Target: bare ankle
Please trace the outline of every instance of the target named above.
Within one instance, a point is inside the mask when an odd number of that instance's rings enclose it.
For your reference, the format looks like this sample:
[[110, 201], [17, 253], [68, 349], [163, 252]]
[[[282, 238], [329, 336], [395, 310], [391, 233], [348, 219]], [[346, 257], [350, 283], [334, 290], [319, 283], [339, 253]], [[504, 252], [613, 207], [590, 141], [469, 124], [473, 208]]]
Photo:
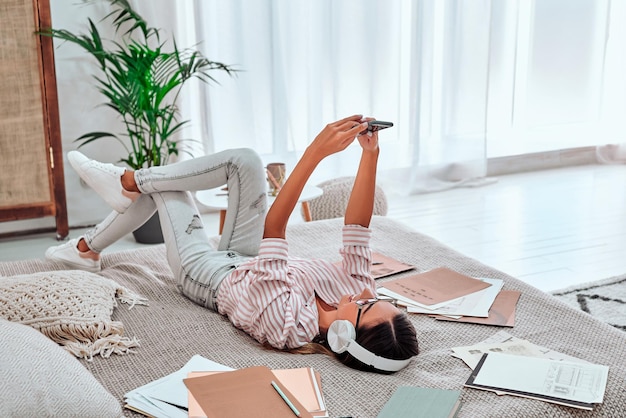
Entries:
[[79, 252], [80, 257], [84, 258], [88, 258], [96, 261], [100, 259], [100, 254], [91, 250], [87, 245], [84, 239], [85, 238], [80, 238], [77, 245], [77, 248]]
[[126, 191], [140, 193], [134, 178], [134, 171], [128, 170], [126, 170], [122, 176], [121, 179], [122, 186]]
[[87, 245], [84, 239], [85, 238], [80, 238], [77, 245], [77, 248], [80, 252], [84, 252], [91, 251], [89, 247]]

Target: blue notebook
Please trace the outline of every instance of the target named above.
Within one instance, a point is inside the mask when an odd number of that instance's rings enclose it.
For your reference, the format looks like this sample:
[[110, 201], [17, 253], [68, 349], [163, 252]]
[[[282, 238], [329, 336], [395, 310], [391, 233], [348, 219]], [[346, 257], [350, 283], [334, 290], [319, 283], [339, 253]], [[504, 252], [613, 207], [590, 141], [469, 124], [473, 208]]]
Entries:
[[407, 386], [402, 386], [397, 388], [376, 418], [452, 418], [456, 416], [460, 408], [460, 390], [452, 390]]

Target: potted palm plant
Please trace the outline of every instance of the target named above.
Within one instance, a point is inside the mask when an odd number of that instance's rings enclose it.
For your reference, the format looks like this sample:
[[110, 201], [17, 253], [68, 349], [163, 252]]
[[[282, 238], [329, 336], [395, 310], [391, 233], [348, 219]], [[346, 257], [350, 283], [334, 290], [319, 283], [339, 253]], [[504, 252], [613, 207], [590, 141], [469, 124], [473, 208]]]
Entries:
[[[113, 26], [116, 40], [106, 40], [102, 38], [96, 24], [88, 18], [88, 33], [73, 33], [67, 30], [48, 28], [40, 30], [40, 34], [75, 44], [93, 57], [98, 65], [98, 73], [94, 77], [98, 91], [106, 98], [105, 105], [116, 112], [125, 129], [122, 134], [99, 131], [86, 133], [75, 140], [81, 146], [106, 138], [120, 141], [127, 153], [119, 159], [131, 168], [136, 169], [166, 164], [172, 155], [179, 155], [177, 135], [188, 120], [180, 121], [177, 103], [182, 88], [189, 79], [196, 78], [207, 83], [215, 80], [210, 73], [217, 70], [232, 75], [237, 71], [228, 65], [207, 59], [199, 51], [191, 49], [179, 49], [173, 39], [173, 49], [165, 50], [165, 42], [161, 40], [161, 30], [150, 26], [131, 6], [127, 0], [107, 0], [114, 9], [100, 22], [109, 21]], [[163, 242], [159, 227], [156, 238], [141, 238], [138, 231], [134, 237], [141, 242]], [[144, 229], [152, 230], [159, 225], [158, 218], [146, 224]]]

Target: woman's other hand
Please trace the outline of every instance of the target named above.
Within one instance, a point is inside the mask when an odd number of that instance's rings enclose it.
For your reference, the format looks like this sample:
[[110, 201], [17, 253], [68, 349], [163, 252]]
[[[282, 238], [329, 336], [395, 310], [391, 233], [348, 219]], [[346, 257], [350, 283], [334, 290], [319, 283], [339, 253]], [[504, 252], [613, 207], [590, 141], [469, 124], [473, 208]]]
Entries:
[[[378, 131], [366, 131], [368, 132], [360, 131], [365, 133], [359, 133], [357, 138], [360, 145], [364, 151], [378, 151]], [[368, 121], [375, 120], [374, 118], [365, 118], [360, 121], [367, 123]]]
[[342, 151], [348, 147], [361, 132], [367, 128], [367, 121], [362, 118], [362, 115], [354, 115], [329, 124], [320, 132], [309, 146], [309, 151], [313, 153], [320, 160], [335, 153]]

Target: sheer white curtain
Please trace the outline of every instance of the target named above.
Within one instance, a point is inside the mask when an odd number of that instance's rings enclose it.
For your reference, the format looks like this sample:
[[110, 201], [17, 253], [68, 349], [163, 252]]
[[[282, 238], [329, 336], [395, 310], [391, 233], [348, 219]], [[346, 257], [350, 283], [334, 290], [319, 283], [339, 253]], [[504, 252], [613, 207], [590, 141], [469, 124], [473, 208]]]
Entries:
[[[485, 117], [488, 67], [490, 0], [475, 1], [471, 6], [461, 1], [384, 2], [379, 0], [305, 1], [281, 0], [206, 0], [167, 2], [161, 1], [147, 3], [137, 1], [139, 10], [162, 27], [171, 27], [180, 45], [196, 45], [211, 59], [234, 65], [242, 71], [234, 79], [218, 73], [219, 85], [199, 86], [186, 96], [183, 105], [184, 117], [194, 121], [183, 136], [202, 138], [203, 152], [213, 152], [232, 147], [252, 147], [262, 155], [265, 162], [282, 161], [292, 168], [305, 148], [326, 123], [358, 112], [394, 122], [395, 127], [381, 133], [381, 179], [403, 192], [441, 189], [467, 183], [467, 178], [480, 179], [485, 173]], [[345, 152], [326, 160], [311, 182], [355, 173], [360, 149], [355, 144]]]
[[553, 0], [531, 1], [518, 0], [492, 3], [492, 30], [488, 124], [488, 157], [499, 157], [581, 147], [596, 146], [598, 161], [605, 163], [624, 162], [626, 158], [625, 139], [626, 87], [626, 29], [623, 24], [626, 17], [626, 2], [612, 0]]
[[[266, 162], [283, 161], [291, 168], [306, 146], [326, 123], [356, 112], [395, 122], [395, 126], [381, 133], [381, 183], [390, 190], [413, 192], [487, 183], [485, 158], [584, 146], [597, 146], [599, 162], [616, 163], [626, 162], [626, 22], [626, 2], [619, 0], [474, 0], [425, 0], [403, 1], [363, 0], [130, 0], [149, 23], [175, 36], [179, 47], [199, 46], [209, 58], [238, 66], [242, 71], [236, 79], [216, 74], [221, 85], [206, 86], [197, 82], [183, 89], [182, 118], [192, 120], [180, 138], [195, 138], [200, 142], [186, 142], [196, 156], [234, 146], [257, 148]], [[93, 88], [93, 63], [78, 49], [66, 44], [55, 51], [64, 149], [74, 149], [73, 139], [100, 126], [122, 129], [119, 120], [97, 108], [102, 99]], [[53, 25], [58, 28], [84, 31], [87, 16], [97, 22], [111, 11], [105, 1], [78, 7], [74, 2], [52, 2]], [[358, 158], [358, 146], [328, 160], [312, 181], [353, 174]], [[114, 142], [91, 143], [84, 151], [107, 161], [116, 161], [120, 154]], [[67, 207], [83, 207], [88, 200], [72, 170], [66, 170], [69, 201], [82, 202]], [[87, 223], [106, 215], [106, 208], [91, 208], [69, 215], [74, 224]], [[103, 36], [111, 37], [111, 31], [104, 29]]]
[[[487, 158], [593, 145], [607, 161], [618, 161], [626, 153], [621, 144], [624, 132], [626, 49], [625, 2], [605, 0], [480, 1], [430, 0], [388, 2], [379, 0], [230, 0], [159, 1], [137, 2], [140, 9], [153, 13], [161, 27], [171, 25], [181, 45], [197, 45], [209, 58], [238, 66], [242, 70], [236, 78], [217, 75], [221, 85], [195, 86], [183, 105], [184, 115], [194, 121], [185, 137], [202, 138], [203, 153], [241, 146], [256, 148], [266, 162], [283, 161], [291, 168], [305, 147], [326, 123], [356, 112], [395, 122], [395, 127], [381, 133], [381, 180], [402, 192], [420, 192], [486, 184]], [[353, 174], [358, 160], [358, 147], [354, 146], [346, 152], [328, 159], [312, 181]]]
[[601, 107], [600, 118], [600, 128], [598, 137], [603, 139], [598, 143], [597, 154], [599, 162], [611, 164], [616, 163], [621, 164], [626, 163], [626, 101], [626, 27], [623, 23], [626, 19], [626, 1], [607, 1], [606, 10], [606, 23], [604, 60]]
[[[154, 0], [149, 2], [132, 0], [139, 12], [153, 25], [175, 35], [179, 47], [197, 46], [211, 59], [235, 65], [242, 70], [236, 78], [215, 74], [221, 84], [207, 86], [195, 81], [183, 90], [182, 118], [192, 120], [181, 137], [201, 140], [184, 143], [197, 155], [236, 146], [254, 147], [267, 162], [284, 161], [291, 168], [305, 147], [326, 123], [356, 112], [395, 122], [395, 126], [381, 133], [381, 180], [407, 193], [486, 183], [486, 158], [598, 144], [599, 160], [618, 163], [625, 160], [626, 60], [626, 2], [614, 0], [471, 1], [445, 0], [386, 1], [378, 0]], [[84, 103], [91, 88], [89, 74], [76, 66], [86, 60], [66, 47], [59, 49], [58, 69], [64, 136], [73, 138], [94, 128], [88, 116], [62, 109], [93, 109]], [[329, 159], [311, 182], [354, 173], [358, 157], [358, 145]], [[54, 2], [53, 16], [56, 27], [82, 25], [89, 8]], [[100, 2], [94, 19], [104, 15], [105, 4]], [[106, 147], [101, 154], [117, 156]], [[63, 53], [72, 54], [72, 59], [64, 59]]]
[[424, 1], [417, 3], [413, 14], [414, 28], [411, 37], [415, 43], [411, 65], [412, 78], [408, 80], [412, 87], [412, 93], [407, 99], [407, 105], [413, 107], [410, 134], [409, 138], [414, 150], [411, 168], [410, 192], [427, 192], [462, 186], [476, 186], [491, 183], [485, 178], [487, 170], [486, 139], [487, 106], [489, 79], [491, 27], [491, 0], [469, 2], [457, 1]]
[[489, 157], [498, 157], [593, 145], [606, 138], [603, 110], [607, 92], [615, 86], [605, 78], [608, 40], [611, 28], [609, 21], [611, 1], [562, 0], [522, 1], [493, 2], [494, 26], [492, 48], [491, 83], [489, 109]]
[[[401, 119], [406, 86], [402, 80], [409, 58], [403, 50], [408, 48], [407, 39], [403, 37], [411, 23], [406, 9], [411, 10], [410, 4], [372, 0], [316, 1], [267, 0], [227, 1], [197, 1], [198, 38], [204, 40], [201, 46], [209, 57], [237, 65], [243, 71], [233, 80], [222, 80], [222, 85], [213, 87], [207, 92], [211, 118], [209, 122], [212, 133], [209, 151], [240, 146], [251, 146], [261, 154], [266, 162], [283, 161], [291, 168], [305, 148], [324, 125], [342, 117], [358, 113], [396, 122], [397, 127], [381, 135], [389, 148], [408, 143], [405, 133], [408, 122]], [[344, 175], [354, 174], [358, 161], [358, 146], [353, 146], [346, 152], [326, 160], [316, 174], [317, 180]], [[406, 154], [384, 151], [381, 166], [394, 164], [400, 155], [406, 158]]]

